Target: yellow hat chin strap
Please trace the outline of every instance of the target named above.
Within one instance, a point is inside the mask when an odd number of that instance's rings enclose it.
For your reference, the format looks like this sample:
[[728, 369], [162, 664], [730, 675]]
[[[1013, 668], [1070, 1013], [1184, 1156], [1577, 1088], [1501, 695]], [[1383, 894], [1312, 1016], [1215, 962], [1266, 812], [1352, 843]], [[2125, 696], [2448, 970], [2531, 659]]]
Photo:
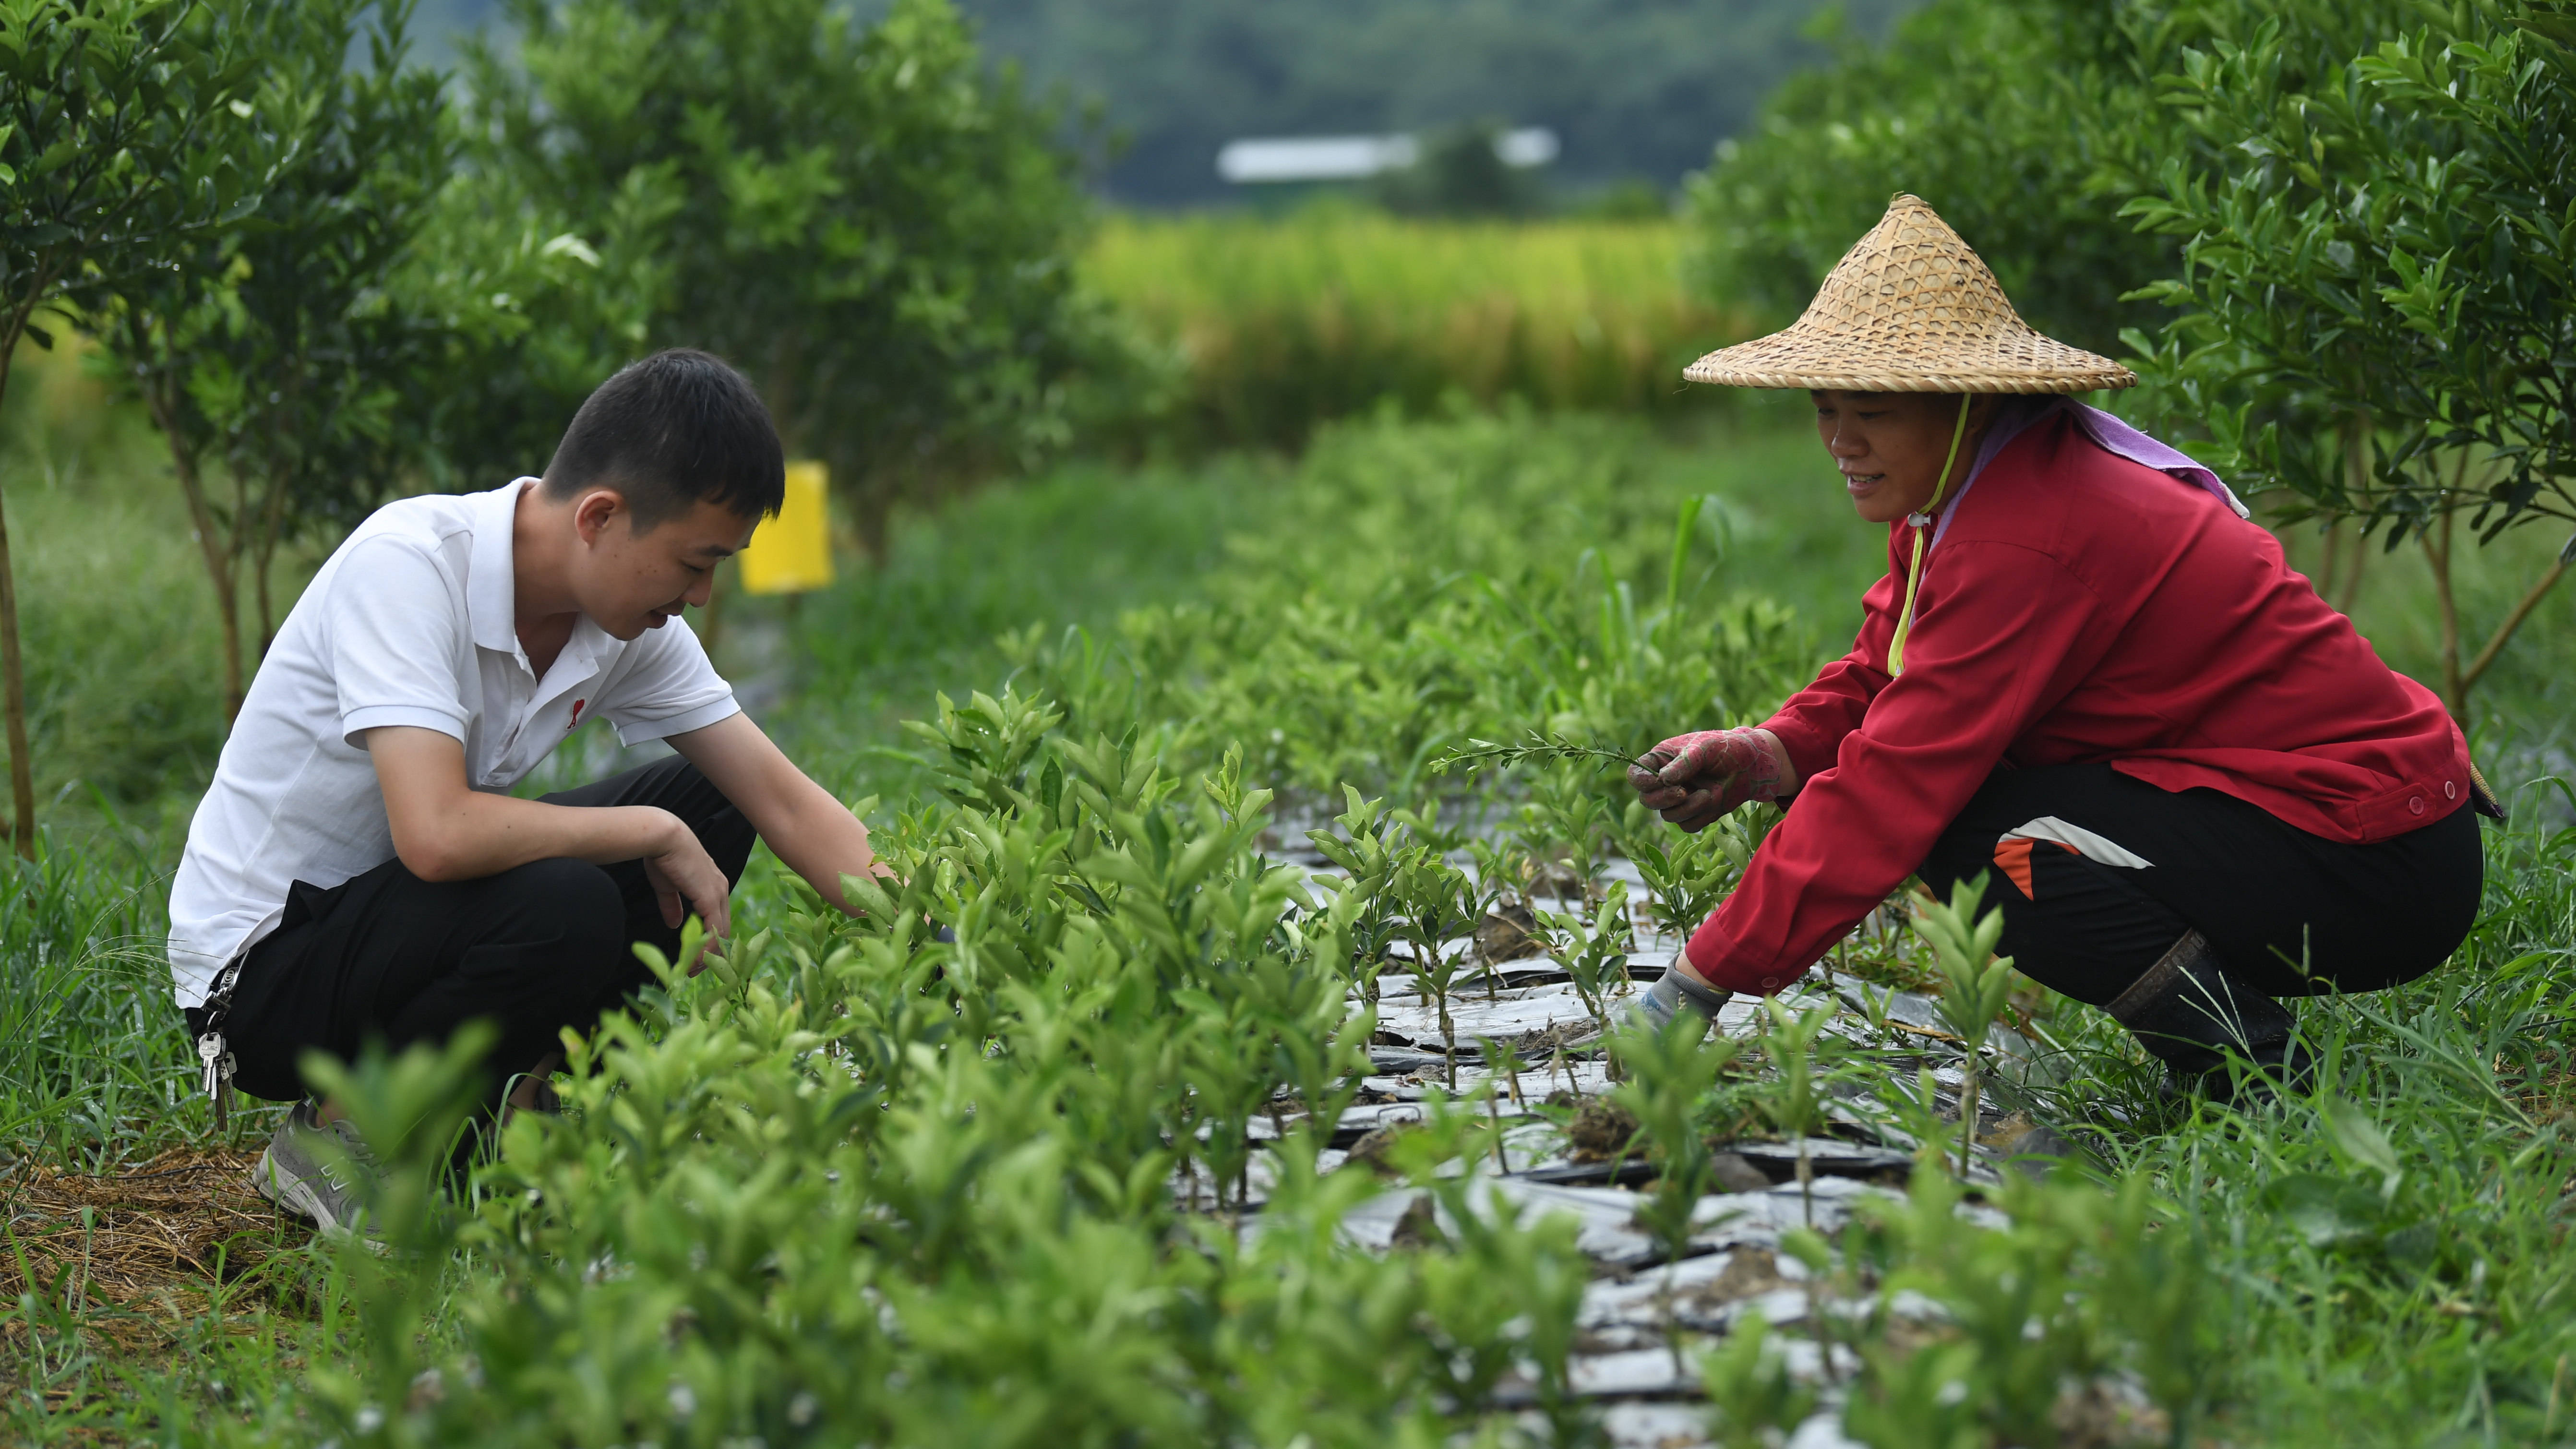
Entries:
[[1907, 521], [1915, 530], [1904, 601], [1888, 649], [1888, 668], [1891, 676], [1901, 675], [1903, 668], [1902, 655], [1916, 601], [1926, 544], [1926, 532], [1933, 523], [1933, 511], [1939, 507], [1962, 446], [1972, 395], [1962, 393], [1960, 410], [1945, 463], [1932, 495], [1922, 511], [1908, 515]]

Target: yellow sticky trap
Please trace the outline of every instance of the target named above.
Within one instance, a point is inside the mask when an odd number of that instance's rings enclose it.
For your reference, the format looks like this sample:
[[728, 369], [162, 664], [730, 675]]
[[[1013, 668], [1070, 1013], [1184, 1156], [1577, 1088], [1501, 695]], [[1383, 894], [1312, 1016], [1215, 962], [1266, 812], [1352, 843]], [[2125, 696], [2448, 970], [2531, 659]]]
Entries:
[[828, 586], [834, 580], [829, 537], [827, 469], [821, 462], [804, 461], [786, 464], [784, 502], [779, 514], [762, 522], [739, 557], [744, 590], [753, 594], [793, 594]]

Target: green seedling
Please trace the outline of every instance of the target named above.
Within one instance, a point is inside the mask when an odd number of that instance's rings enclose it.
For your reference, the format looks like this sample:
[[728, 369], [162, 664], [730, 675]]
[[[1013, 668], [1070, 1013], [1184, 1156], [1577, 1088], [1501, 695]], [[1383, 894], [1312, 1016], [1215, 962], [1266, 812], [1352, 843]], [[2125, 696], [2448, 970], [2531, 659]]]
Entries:
[[1623, 994], [1629, 984], [1628, 964], [1633, 942], [1627, 914], [1626, 886], [1614, 882], [1588, 923], [1578, 912], [1544, 912], [1537, 915], [1549, 938], [1551, 950], [1566, 969], [1578, 995], [1605, 1037], [1613, 1030], [1608, 1001], [1615, 994]]
[[[371, 1041], [352, 1065], [318, 1049], [305, 1052], [300, 1067], [319, 1092], [340, 1105], [376, 1157], [373, 1165], [352, 1161], [336, 1142], [323, 1144], [358, 1187], [381, 1236], [373, 1246], [353, 1234], [339, 1244], [338, 1265], [355, 1287], [367, 1369], [382, 1381], [399, 1382], [417, 1375], [428, 1362], [422, 1339], [440, 1300], [426, 1289], [458, 1240], [460, 1212], [447, 1189], [461, 1177], [456, 1165], [459, 1144], [483, 1090], [482, 1065], [497, 1033], [486, 1023], [474, 1022], [456, 1032], [443, 1046], [415, 1043], [396, 1055]], [[354, 1419], [357, 1406], [326, 1392], [325, 1407]]]
[[1807, 1140], [1817, 1125], [1821, 1103], [1814, 1067], [1814, 1053], [1819, 1034], [1835, 1012], [1831, 1002], [1822, 1003], [1801, 1014], [1793, 1014], [1774, 996], [1762, 1001], [1770, 1024], [1760, 1039], [1766, 1058], [1776, 1074], [1761, 1099], [1762, 1109], [1776, 1127], [1797, 1142], [1796, 1170], [1801, 1192], [1804, 1221], [1811, 1228], [1813, 1224], [1812, 1167]]
[[1484, 837], [1469, 838], [1465, 847], [1474, 864], [1479, 893], [1478, 924], [1479, 953], [1484, 962], [1489, 1000], [1498, 998], [1504, 959], [1498, 959], [1483, 938], [1488, 924], [1496, 920], [1510, 921], [1512, 911], [1531, 912], [1530, 885], [1537, 871], [1525, 852], [1510, 842]]
[[1988, 878], [1982, 872], [1977, 879], [1956, 884], [1950, 902], [1920, 904], [1913, 918], [1913, 929], [1935, 952], [1941, 980], [1937, 1008], [1944, 1022], [1961, 1039], [1965, 1051], [1959, 1167], [1964, 1176], [1973, 1160], [1985, 1042], [2009, 995], [2011, 958], [1993, 955], [2004, 928], [2000, 907], [1978, 916]]
[[1467, 955], [1446, 951], [1444, 941], [1473, 921], [1478, 894], [1463, 873], [1448, 865], [1425, 847], [1413, 846], [1404, 851], [1390, 887], [1401, 913], [1399, 931], [1413, 949], [1416, 984], [1433, 998], [1443, 1041], [1447, 1086], [1456, 1090], [1455, 1029], [1450, 1010], [1450, 996]]
[[1519, 1074], [1520, 1060], [1519, 1052], [1488, 1036], [1481, 1036], [1477, 1039], [1490, 1073], [1496, 1074], [1499, 1080], [1507, 1086], [1515, 1107], [1523, 1105], [1525, 1100]]
[[1479, 885], [1489, 908], [1510, 903], [1525, 904], [1537, 868], [1525, 851], [1513, 842], [1491, 837], [1477, 836], [1469, 839], [1464, 847], [1475, 867]]
[[1511, 1171], [1506, 1150], [1504, 1123], [1499, 1110], [1502, 1086], [1507, 1080], [1516, 1106], [1520, 1101], [1517, 1054], [1509, 1051], [1492, 1037], [1479, 1037], [1479, 1044], [1489, 1073], [1482, 1091], [1492, 1129], [1492, 1150], [1497, 1172], [1505, 1175]]
[[1599, 792], [1580, 770], [1566, 768], [1540, 772], [1532, 781], [1528, 797], [1516, 812], [1509, 833], [1535, 861], [1561, 861], [1577, 895], [1590, 896], [1617, 825]]
[[1636, 1118], [1658, 1169], [1656, 1184], [1637, 1214], [1665, 1256], [1668, 1276], [1663, 1301], [1664, 1331], [1677, 1375], [1683, 1372], [1678, 1321], [1671, 1300], [1669, 1273], [1687, 1252], [1697, 1205], [1712, 1183], [1713, 1155], [1705, 1139], [1700, 1110], [1710, 1090], [1742, 1049], [1742, 1043], [1722, 1036], [1711, 1042], [1708, 1020], [1686, 1011], [1656, 1030], [1634, 1025], [1613, 1038], [1611, 1049], [1626, 1077], [1609, 1095]]
[[1794, 1378], [1764, 1316], [1754, 1313], [1736, 1322], [1720, 1347], [1702, 1360], [1702, 1382], [1711, 1410], [1709, 1425], [1715, 1441], [1725, 1449], [1773, 1449], [1814, 1412], [1817, 1395]]
[[1807, 1269], [1808, 1323], [1826, 1377], [1839, 1377], [1834, 1358], [1837, 1335], [1829, 1304], [1836, 1287], [1836, 1257], [1830, 1243], [1810, 1225], [1781, 1234], [1779, 1250]]
[[1656, 820], [1641, 805], [1631, 802], [1624, 824], [1622, 850], [1636, 866], [1651, 895], [1650, 914], [1660, 934], [1672, 939], [1686, 939], [1722, 902], [1740, 878], [1749, 850], [1740, 859], [1730, 848], [1735, 838], [1720, 827], [1679, 836]]
[[1862, 1014], [1874, 1032], [1883, 1037], [1890, 1032], [1891, 1009], [1897, 989], [1892, 986], [1873, 992], [1867, 982], [1855, 982], [1853, 988], [1859, 997]]
[[1612, 1038], [1610, 1049], [1625, 1070], [1626, 1079], [1610, 1092], [1611, 1101], [1631, 1112], [1645, 1135], [1659, 1172], [1656, 1188], [1638, 1214], [1669, 1258], [1679, 1258], [1687, 1248], [1693, 1209], [1710, 1184], [1713, 1158], [1699, 1125], [1702, 1101], [1743, 1048], [1741, 1042], [1721, 1036], [1711, 1040], [1709, 1021], [1686, 1011], [1658, 1030], [1638, 1025], [1623, 1026]]
[[1352, 982], [1372, 1005], [1378, 1000], [1376, 974], [1388, 943], [1398, 937], [1402, 911], [1390, 887], [1397, 870], [1402, 846], [1384, 801], [1364, 799], [1356, 787], [1344, 786], [1347, 810], [1334, 821], [1343, 832], [1309, 831], [1308, 838], [1315, 849], [1347, 874], [1347, 880], [1337, 888], [1336, 902], [1349, 903], [1342, 911], [1351, 949], [1349, 964]]

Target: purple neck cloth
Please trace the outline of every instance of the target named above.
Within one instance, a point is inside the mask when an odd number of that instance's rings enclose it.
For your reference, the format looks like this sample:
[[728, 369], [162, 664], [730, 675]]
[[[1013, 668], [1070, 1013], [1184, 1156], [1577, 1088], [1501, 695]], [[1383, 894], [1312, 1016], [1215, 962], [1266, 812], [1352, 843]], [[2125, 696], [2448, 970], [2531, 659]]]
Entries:
[[2030, 427], [2061, 411], [2067, 413], [2092, 442], [2105, 450], [2209, 491], [2241, 518], [2250, 517], [2250, 511], [2212, 471], [2172, 447], [2151, 438], [2111, 414], [2061, 395], [2044, 398], [2008, 397], [1982, 441], [1965, 481], [1941, 513], [1930, 544], [1936, 546], [1946, 533], [1957, 504], [1973, 486], [1987, 465], [2011, 442]]

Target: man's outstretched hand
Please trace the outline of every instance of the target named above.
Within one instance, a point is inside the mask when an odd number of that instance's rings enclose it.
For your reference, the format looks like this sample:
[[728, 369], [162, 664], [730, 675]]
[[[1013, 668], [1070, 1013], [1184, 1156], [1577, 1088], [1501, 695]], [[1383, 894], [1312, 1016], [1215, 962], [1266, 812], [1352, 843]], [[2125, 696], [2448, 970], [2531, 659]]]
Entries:
[[692, 832], [674, 816], [662, 849], [642, 857], [646, 875], [656, 895], [665, 925], [678, 928], [692, 912], [699, 916], [706, 933], [696, 957], [684, 964], [692, 976], [705, 968], [704, 952], [730, 935], [729, 882]]
[[1797, 777], [1779, 740], [1764, 729], [1740, 728], [1684, 734], [1663, 741], [1632, 764], [1628, 776], [1643, 803], [1686, 832], [1695, 833], [1749, 800], [1776, 800], [1792, 792]]

